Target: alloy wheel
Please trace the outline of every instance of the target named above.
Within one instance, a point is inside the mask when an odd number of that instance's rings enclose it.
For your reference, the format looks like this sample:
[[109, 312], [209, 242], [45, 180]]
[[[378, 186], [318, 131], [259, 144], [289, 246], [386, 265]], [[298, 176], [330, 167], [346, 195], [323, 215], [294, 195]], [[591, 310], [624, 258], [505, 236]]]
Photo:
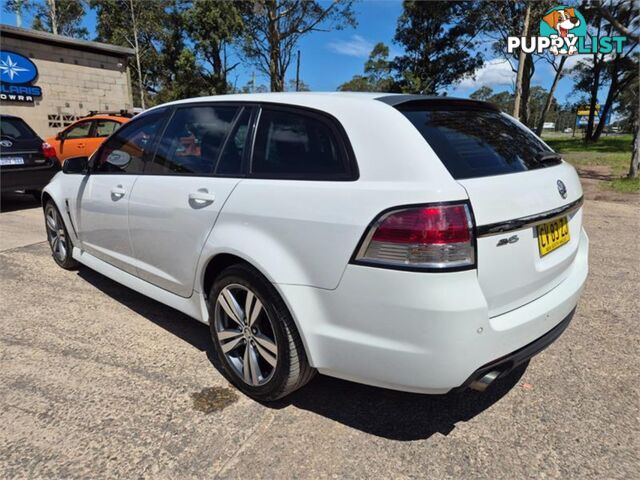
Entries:
[[53, 254], [59, 262], [64, 262], [67, 256], [68, 245], [63, 223], [55, 207], [50, 205], [46, 208], [45, 217], [48, 240]]
[[253, 386], [261, 386], [270, 380], [276, 369], [278, 353], [277, 343], [271, 318], [256, 295], [248, 287], [237, 284], [231, 284], [224, 287], [217, 297], [214, 315], [215, 331], [223, 353], [228, 363], [242, 380], [247, 384]]

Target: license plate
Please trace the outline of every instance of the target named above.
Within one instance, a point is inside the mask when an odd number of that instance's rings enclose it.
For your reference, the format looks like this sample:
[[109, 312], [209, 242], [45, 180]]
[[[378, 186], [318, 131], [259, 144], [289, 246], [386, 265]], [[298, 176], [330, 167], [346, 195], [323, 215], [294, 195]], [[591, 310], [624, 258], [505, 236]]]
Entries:
[[537, 233], [540, 256], [544, 256], [570, 241], [570, 235], [567, 217], [563, 217], [541, 224], [537, 226]]
[[0, 166], [15, 165], [23, 165], [24, 163], [24, 158], [22, 157], [4, 157], [0, 158]]

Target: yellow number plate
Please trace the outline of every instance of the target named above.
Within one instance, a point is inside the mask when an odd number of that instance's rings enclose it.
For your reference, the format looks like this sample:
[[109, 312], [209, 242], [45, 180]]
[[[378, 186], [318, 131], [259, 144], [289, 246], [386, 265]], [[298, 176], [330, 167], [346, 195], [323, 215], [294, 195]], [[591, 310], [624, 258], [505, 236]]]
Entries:
[[539, 251], [541, 257], [562, 246], [570, 240], [568, 221], [566, 217], [562, 217], [546, 223], [537, 226], [537, 232]]

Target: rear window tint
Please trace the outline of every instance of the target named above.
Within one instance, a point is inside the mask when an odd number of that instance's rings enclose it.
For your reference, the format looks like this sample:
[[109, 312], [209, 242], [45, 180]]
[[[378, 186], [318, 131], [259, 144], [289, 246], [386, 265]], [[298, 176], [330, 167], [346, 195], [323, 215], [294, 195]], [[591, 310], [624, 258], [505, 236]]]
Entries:
[[260, 118], [255, 143], [251, 172], [259, 176], [263, 175], [272, 178], [321, 179], [342, 179], [350, 176], [348, 164], [335, 132], [328, 122], [316, 115], [263, 108]]
[[4, 117], [0, 120], [0, 129], [2, 137], [8, 137], [16, 140], [29, 139], [36, 137], [36, 135], [24, 121], [18, 118]]
[[436, 153], [444, 165], [455, 179], [483, 177], [525, 171], [557, 164], [560, 160], [540, 162], [540, 157], [551, 152], [534, 134], [518, 125], [506, 115], [496, 111], [473, 109], [413, 108], [409, 107], [398, 108], [417, 129]]

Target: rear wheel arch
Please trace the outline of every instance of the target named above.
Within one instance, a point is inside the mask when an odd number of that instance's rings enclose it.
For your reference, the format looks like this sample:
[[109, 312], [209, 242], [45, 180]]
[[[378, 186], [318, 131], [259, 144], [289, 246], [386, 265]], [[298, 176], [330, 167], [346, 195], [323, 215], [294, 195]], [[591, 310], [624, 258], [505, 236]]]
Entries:
[[202, 291], [205, 296], [208, 296], [210, 290], [215, 280], [226, 267], [237, 264], [246, 264], [254, 267], [244, 259], [236, 255], [225, 253], [219, 253], [208, 260], [206, 265], [203, 270], [204, 272], [202, 280]]
[[300, 323], [295, 313], [290, 306], [288, 301], [276, 283], [262, 269], [258, 267], [252, 262], [235, 254], [227, 253], [218, 253], [208, 260], [203, 270], [201, 286], [202, 286], [202, 294], [208, 303], [213, 301], [208, 298], [211, 289], [218, 276], [228, 267], [239, 264], [247, 266], [254, 270], [266, 279], [274, 288], [283, 301], [290, 314], [293, 319], [299, 335], [300, 335], [305, 353], [310, 362], [314, 361], [310, 358], [310, 352], [304, 332], [301, 328]]

